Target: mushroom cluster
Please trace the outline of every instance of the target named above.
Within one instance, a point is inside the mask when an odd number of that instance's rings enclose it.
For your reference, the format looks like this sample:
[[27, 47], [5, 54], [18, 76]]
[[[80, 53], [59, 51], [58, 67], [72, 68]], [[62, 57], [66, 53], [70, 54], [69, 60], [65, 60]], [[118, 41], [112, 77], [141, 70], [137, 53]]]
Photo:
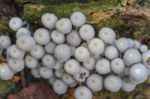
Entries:
[[[125, 38], [125, 37], [117, 39], [114, 30], [108, 27], [104, 27], [99, 30], [99, 33], [96, 33], [94, 27], [91, 25], [86, 23], [86, 17], [82, 12], [76, 11], [71, 14], [70, 18], [59, 18], [55, 15], [50, 13], [45, 13], [41, 18], [42, 25], [46, 28], [37, 28], [34, 32], [28, 27], [24, 26], [24, 22], [20, 18], [16, 17], [11, 18], [9, 22], [9, 28], [16, 32], [16, 43], [12, 42], [9, 36], [5, 35], [0, 36], [0, 50], [1, 56], [4, 52], [7, 57], [7, 61], [0, 64], [0, 79], [4, 80], [8, 80], [12, 78], [15, 73], [22, 71], [26, 67], [31, 69], [31, 74], [36, 78], [40, 78], [47, 79], [50, 84], [51, 84], [53, 89], [57, 94], [61, 95], [65, 93], [69, 87], [72, 88], [72, 87], [76, 88], [74, 92], [75, 99], [92, 99], [92, 92], [96, 92], [100, 91], [104, 88], [112, 92], [116, 92], [122, 90], [126, 92], [130, 92], [134, 90], [137, 85], [142, 83], [147, 80], [149, 75], [150, 61], [150, 51], [147, 46], [141, 43], [137, 40], [130, 38]], [[98, 36], [95, 35], [98, 34]]]

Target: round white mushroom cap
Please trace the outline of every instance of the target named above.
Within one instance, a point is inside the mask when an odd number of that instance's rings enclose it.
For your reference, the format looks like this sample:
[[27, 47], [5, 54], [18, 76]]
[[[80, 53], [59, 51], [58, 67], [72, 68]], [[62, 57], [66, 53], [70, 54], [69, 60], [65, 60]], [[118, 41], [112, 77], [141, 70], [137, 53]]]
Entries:
[[103, 86], [103, 77], [97, 74], [91, 74], [87, 79], [86, 84], [87, 82], [87, 86], [93, 91], [96, 92], [101, 90]]
[[71, 33], [68, 34], [66, 38], [67, 43], [72, 46], [76, 47], [77, 46], [81, 43], [81, 39], [77, 31], [73, 30], [72, 29]]
[[110, 62], [108, 59], [99, 59], [96, 64], [95, 70], [100, 74], [106, 74], [110, 72], [111, 71]]
[[54, 56], [46, 54], [42, 59], [42, 63], [44, 66], [48, 68], [52, 68], [55, 64], [55, 60]]
[[111, 63], [111, 68], [113, 72], [118, 74], [123, 73], [124, 69], [125, 71], [125, 66], [124, 61], [120, 58], [116, 58], [112, 60]]
[[64, 69], [62, 68], [55, 70], [55, 76], [58, 78], [62, 78], [62, 77], [64, 73]]
[[10, 19], [9, 24], [10, 29], [14, 30], [12, 31], [17, 31], [18, 29], [22, 27], [23, 23], [23, 21], [18, 17], [14, 17]]
[[129, 43], [128, 39], [124, 38], [120, 38], [118, 41], [117, 39], [116, 46], [120, 52], [124, 52], [130, 47], [130, 43]]
[[54, 55], [58, 61], [63, 62], [67, 61], [71, 56], [71, 51], [70, 47], [66, 44], [59, 44], [61, 45], [57, 45], [56, 49], [55, 47]]
[[123, 80], [122, 90], [126, 92], [131, 92], [135, 89], [136, 85], [132, 83], [128, 80], [124, 79], [126, 80]]
[[11, 70], [16, 73], [17, 72], [19, 72], [23, 70], [25, 66], [24, 61], [23, 59], [14, 59], [10, 58], [6, 61], [8, 61], [8, 65]]
[[80, 86], [76, 88], [74, 92], [74, 95], [76, 99], [92, 99], [93, 96], [91, 90], [85, 86]]
[[82, 26], [84, 23], [85, 25], [86, 19], [85, 15], [81, 12], [77, 11], [76, 11], [72, 13], [70, 18], [73, 25], [73, 26], [78, 27]]
[[49, 69], [45, 67], [41, 67], [40, 69], [40, 73], [41, 77], [45, 79], [50, 79], [48, 78], [52, 77], [53, 73], [53, 70], [51, 69]]
[[128, 66], [130, 66], [136, 63], [142, 62], [141, 61], [141, 54], [140, 53], [137, 49], [131, 48], [132, 49], [128, 49], [124, 54], [123, 57], [124, 63]]
[[87, 60], [88, 60], [88, 59], [90, 56], [90, 54], [87, 48], [83, 47], [80, 47], [76, 48], [74, 55], [77, 60], [83, 62]]
[[99, 34], [99, 38], [101, 38], [105, 43], [109, 44], [113, 44], [116, 38], [116, 34], [115, 33], [112, 29], [107, 27], [102, 27], [104, 28], [100, 29]]
[[96, 61], [93, 57], [89, 57], [88, 60], [87, 60], [83, 62], [83, 66], [89, 70], [93, 70], [95, 67]]
[[70, 85], [74, 83], [75, 81], [71, 75], [67, 74], [63, 74], [62, 79], [62, 80], [65, 84]]
[[56, 80], [53, 84], [53, 89], [56, 93], [60, 95], [64, 94], [67, 90], [67, 85], [64, 84], [64, 82], [58, 79], [59, 80]]
[[39, 59], [43, 57], [45, 53], [44, 48], [42, 46], [38, 45], [37, 45], [33, 47], [30, 51], [31, 56], [37, 59]]
[[104, 52], [104, 48], [105, 46], [102, 40], [98, 38], [93, 38], [92, 40], [88, 42], [88, 47], [91, 53], [93, 54], [100, 55]]
[[61, 18], [56, 24], [56, 29], [60, 32], [64, 34], [68, 34], [70, 31], [71, 33], [72, 25], [71, 21], [67, 18]]
[[77, 60], [73, 59], [71, 59], [65, 62], [67, 63], [64, 64], [64, 68], [66, 72], [72, 75], [77, 75], [80, 71], [80, 64]]
[[147, 80], [148, 76], [149, 75], [148, 70], [143, 64], [139, 63], [138, 64], [134, 64], [130, 69], [129, 74], [130, 78], [135, 80], [138, 84], [141, 83], [142, 83]]
[[50, 33], [47, 29], [43, 28], [41, 28], [37, 29], [34, 33], [34, 38], [37, 43], [41, 45], [45, 45], [49, 43], [51, 38], [50, 37]]
[[106, 57], [111, 60], [115, 58], [119, 57], [119, 53], [116, 47], [111, 45], [109, 46], [105, 49], [105, 54], [104, 52], [105, 56]]
[[38, 60], [33, 57], [29, 55], [26, 55], [25, 58], [25, 64], [28, 68], [32, 69], [37, 67], [38, 65]]
[[49, 13], [46, 13], [42, 15], [41, 20], [42, 24], [47, 28], [51, 30], [52, 29], [54, 29], [58, 20], [57, 16], [53, 14]]
[[33, 77], [37, 78], [41, 78], [40, 69], [38, 66], [37, 68], [35, 68], [31, 69], [31, 73]]
[[13, 58], [18, 59], [22, 59], [24, 57], [25, 53], [25, 52], [18, 48], [17, 45], [11, 45], [7, 50], [7, 55]]
[[45, 44], [45, 49], [46, 53], [50, 53], [50, 54], [54, 53], [55, 47], [56, 49], [56, 44], [52, 42], [48, 43], [46, 46]]
[[120, 77], [112, 75], [110, 75], [106, 77], [104, 81], [104, 87], [108, 90], [112, 92], [116, 92], [119, 91], [122, 86], [122, 81]]
[[51, 32], [51, 37], [54, 43], [55, 42], [56, 44], [60, 44], [64, 43], [65, 39], [65, 38], [64, 34], [59, 32], [60, 31], [55, 30]]
[[89, 25], [90, 24], [86, 24], [82, 26], [79, 30], [79, 34], [82, 39], [87, 41], [93, 38], [94, 38], [95, 34], [95, 32], [93, 26]]
[[139, 49], [141, 45], [140, 41], [136, 40], [133, 41], [134, 43], [133, 47], [137, 49]]
[[58, 69], [62, 68], [64, 63], [58, 61], [57, 60], [52, 68], [55, 70], [59, 70]]
[[10, 46], [11, 42], [10, 38], [7, 36], [3, 35], [1, 36], [0, 37], [0, 48], [5, 49], [6, 49]]
[[148, 51], [148, 46], [143, 44], [143, 45], [140, 46], [140, 50], [142, 54], [143, 53], [147, 51]]
[[0, 66], [0, 79], [3, 80], [9, 80], [13, 77], [14, 73], [14, 72], [10, 70], [7, 63], [1, 63]]
[[24, 51], [28, 51], [32, 49], [36, 44], [34, 38], [28, 35], [22, 35], [18, 37], [16, 41], [16, 46], [17, 44], [18, 48], [22, 49]]
[[22, 35], [31, 35], [31, 33], [27, 28], [21, 27], [23, 28], [20, 28], [17, 30], [16, 37], [17, 38]]

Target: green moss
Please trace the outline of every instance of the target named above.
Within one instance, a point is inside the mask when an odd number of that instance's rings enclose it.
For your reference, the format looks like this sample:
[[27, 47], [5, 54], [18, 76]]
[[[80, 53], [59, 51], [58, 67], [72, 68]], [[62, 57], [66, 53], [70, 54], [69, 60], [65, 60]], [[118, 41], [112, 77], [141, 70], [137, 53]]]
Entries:
[[15, 83], [11, 81], [4, 81], [0, 80], [0, 98], [5, 99], [2, 97], [5, 97], [9, 92], [15, 88]]
[[8, 23], [5, 21], [0, 21], [0, 33], [5, 32], [10, 32], [11, 31], [8, 26]]

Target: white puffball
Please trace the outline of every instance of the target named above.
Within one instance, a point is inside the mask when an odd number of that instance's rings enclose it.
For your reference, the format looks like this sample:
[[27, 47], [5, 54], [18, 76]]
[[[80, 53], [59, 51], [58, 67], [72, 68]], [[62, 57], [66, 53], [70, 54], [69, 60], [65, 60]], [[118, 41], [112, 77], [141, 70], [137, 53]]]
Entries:
[[40, 78], [41, 76], [40, 72], [40, 68], [39, 67], [31, 69], [31, 73], [34, 78]]
[[0, 35], [0, 48], [5, 49], [6, 49], [11, 45], [11, 41], [9, 37], [9, 36], [2, 35], [1, 37]]
[[142, 83], [147, 80], [147, 78], [149, 74], [148, 75], [148, 70], [143, 64], [139, 63], [134, 65], [130, 68], [129, 75], [131, 79], [133, 79], [138, 83]]
[[105, 57], [106, 57], [111, 60], [115, 58], [119, 57], [119, 53], [116, 47], [111, 45], [112, 46], [108, 46], [105, 50]]
[[133, 47], [137, 49], [139, 49], [141, 45], [140, 41], [136, 40], [132, 41], [134, 42]]
[[8, 61], [8, 65], [10, 69], [14, 72], [19, 72], [23, 70], [25, 66], [24, 61], [23, 59], [15, 59], [9, 58]]
[[66, 72], [72, 75], [75, 75], [79, 73], [80, 71], [80, 65], [78, 61], [74, 59], [71, 59], [65, 62], [67, 63], [64, 64], [64, 68]]
[[93, 91], [96, 92], [102, 90], [103, 84], [103, 77], [97, 74], [91, 74], [87, 79], [86, 84], [87, 82], [87, 86]]
[[64, 34], [68, 34], [70, 31], [71, 33], [72, 27], [71, 21], [67, 18], [61, 18], [56, 24], [56, 29], [60, 32]]
[[53, 84], [53, 89], [56, 93], [60, 95], [64, 94], [67, 90], [67, 85], [64, 84], [64, 82], [58, 79], [59, 80], [56, 80]]
[[82, 39], [87, 41], [93, 38], [94, 38], [95, 34], [95, 31], [92, 25], [86, 24], [82, 26], [79, 30], [79, 34]]
[[53, 74], [53, 70], [51, 69], [49, 69], [45, 67], [41, 67], [40, 69], [40, 73], [41, 77], [45, 79], [49, 79]]
[[64, 73], [64, 69], [62, 68], [55, 70], [55, 74], [57, 78], [62, 78], [62, 77]]
[[112, 92], [116, 92], [119, 91], [122, 86], [122, 82], [121, 78], [117, 76], [110, 75], [106, 77], [104, 81], [104, 87], [108, 90]]
[[12, 31], [17, 31], [18, 29], [22, 27], [23, 23], [23, 21], [18, 17], [14, 17], [10, 19], [9, 24], [10, 29], [14, 30]]
[[42, 24], [47, 28], [51, 30], [52, 29], [54, 29], [58, 20], [57, 16], [54, 14], [48, 13], [46, 13], [42, 15], [41, 20]]
[[34, 38], [28, 35], [22, 35], [18, 37], [16, 41], [16, 45], [21, 49], [25, 51], [28, 51], [32, 49], [36, 44]]
[[130, 44], [128, 40], [129, 39], [124, 38], [120, 38], [118, 41], [117, 39], [116, 46], [120, 52], [125, 52], [130, 46], [129, 47]]
[[79, 73], [75, 75], [73, 75], [75, 80], [78, 82], [82, 83], [85, 82], [86, 78], [88, 77], [90, 73], [89, 70], [88, 70], [82, 66], [81, 65]]
[[87, 48], [83, 47], [80, 47], [76, 48], [74, 55], [77, 60], [83, 62], [87, 60], [88, 60], [88, 59], [90, 56], [90, 54]]
[[93, 54], [100, 55], [104, 52], [104, 48], [105, 46], [102, 40], [97, 38], [93, 38], [92, 40], [88, 42], [88, 47], [91, 53]]
[[21, 27], [23, 28], [20, 28], [17, 30], [16, 37], [17, 38], [22, 35], [31, 35], [31, 33], [27, 28]]
[[100, 29], [99, 34], [99, 38], [101, 38], [105, 43], [109, 44], [113, 44], [116, 38], [116, 35], [114, 31], [115, 30], [111, 30], [113, 29], [106, 27], [102, 27], [104, 28]]
[[66, 44], [59, 44], [61, 45], [57, 45], [56, 49], [55, 47], [54, 55], [58, 61], [63, 62], [67, 61], [71, 56], [71, 51], [70, 47]]
[[58, 61], [57, 60], [52, 68], [56, 70], [57, 70], [63, 67], [63, 63]]
[[137, 49], [131, 48], [132, 49], [128, 49], [124, 54], [123, 57], [124, 63], [128, 66], [130, 66], [136, 63], [142, 62], [141, 61], [141, 54], [140, 53]]
[[51, 32], [51, 37], [54, 43], [55, 42], [57, 44], [59, 44], [64, 43], [65, 39], [65, 38], [64, 34], [63, 34], [56, 30], [55, 30]]
[[30, 51], [31, 56], [32, 56], [37, 59], [39, 59], [43, 57], [45, 53], [44, 50], [44, 48], [42, 46], [38, 45], [34, 46]]
[[7, 63], [1, 63], [0, 66], [0, 79], [3, 80], [9, 80], [13, 77], [14, 73], [10, 70]]
[[89, 89], [85, 86], [80, 86], [76, 88], [74, 92], [74, 95], [76, 99], [92, 99], [93, 96], [91, 90]]
[[68, 34], [66, 38], [67, 43], [72, 46], [74, 47], [78, 46], [81, 42], [81, 39], [78, 33], [78, 31], [72, 30], [71, 33]]
[[18, 59], [22, 59], [24, 57], [25, 53], [25, 52], [18, 48], [17, 45], [11, 45], [7, 50], [7, 55], [13, 58]]
[[62, 80], [65, 84], [70, 85], [74, 83], [75, 81], [71, 75], [67, 74], [63, 74], [62, 79]]
[[150, 68], [150, 50], [147, 51], [142, 54], [142, 62], [146, 67]]
[[78, 27], [82, 26], [84, 23], [85, 25], [86, 19], [85, 15], [81, 12], [77, 11], [76, 11], [72, 13], [70, 18], [73, 25], [73, 26]]
[[119, 74], [123, 73], [124, 69], [125, 71], [125, 66], [124, 61], [120, 58], [115, 58], [117, 59], [113, 59], [111, 62], [111, 68], [114, 73]]
[[50, 54], [54, 53], [55, 47], [56, 49], [56, 44], [52, 42], [48, 43], [46, 46], [45, 44], [45, 49], [46, 53], [50, 53]]
[[122, 90], [126, 92], [131, 92], [135, 89], [136, 85], [127, 80], [123, 80]]
[[93, 70], [95, 67], [96, 61], [93, 57], [89, 57], [88, 60], [87, 60], [83, 62], [83, 66], [89, 70]]
[[48, 30], [44, 28], [41, 28], [37, 29], [34, 33], [34, 38], [37, 43], [41, 45], [45, 45], [49, 43], [50, 41], [50, 34]]
[[25, 64], [28, 68], [32, 69], [37, 67], [38, 65], [38, 60], [33, 57], [29, 55], [26, 55], [25, 58]]
[[99, 74], [106, 74], [110, 72], [111, 70], [110, 65], [110, 61], [106, 59], [101, 59], [97, 61], [95, 69]]
[[140, 48], [141, 53], [143, 53], [147, 51], [148, 50], [148, 46], [146, 45], [141, 45]]
[[50, 68], [52, 68], [55, 64], [55, 60], [54, 56], [50, 55], [46, 54], [48, 55], [45, 55], [42, 59], [42, 63], [45, 67]]

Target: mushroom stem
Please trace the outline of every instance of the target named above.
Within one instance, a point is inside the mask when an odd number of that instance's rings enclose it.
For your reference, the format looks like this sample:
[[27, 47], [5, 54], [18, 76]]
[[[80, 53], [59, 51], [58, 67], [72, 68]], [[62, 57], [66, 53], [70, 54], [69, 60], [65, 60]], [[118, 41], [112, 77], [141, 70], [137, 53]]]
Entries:
[[25, 78], [24, 71], [21, 71], [21, 81], [22, 87], [25, 87], [26, 86], [26, 82]]

